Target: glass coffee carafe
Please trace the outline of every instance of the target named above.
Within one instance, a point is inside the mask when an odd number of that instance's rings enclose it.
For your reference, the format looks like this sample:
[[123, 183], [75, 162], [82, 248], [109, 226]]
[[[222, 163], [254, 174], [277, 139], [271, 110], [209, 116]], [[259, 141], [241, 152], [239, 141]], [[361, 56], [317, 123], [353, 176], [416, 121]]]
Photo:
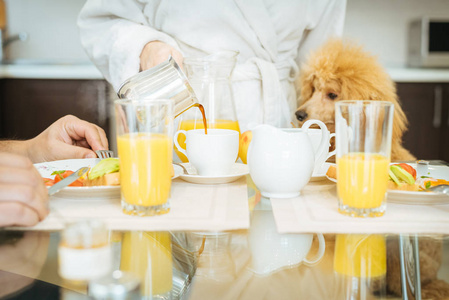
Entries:
[[[239, 125], [236, 114], [230, 77], [235, 65], [238, 52], [230, 51], [224, 51], [203, 57], [185, 57], [184, 62], [185, 72], [199, 102], [204, 108], [205, 114], [207, 121], [207, 128], [236, 130], [240, 133]], [[202, 113], [199, 109], [189, 109], [179, 116], [178, 130], [204, 129]], [[185, 148], [185, 135], [178, 135], [178, 141], [181, 147]], [[183, 162], [189, 161], [184, 155], [175, 149], [178, 156]]]

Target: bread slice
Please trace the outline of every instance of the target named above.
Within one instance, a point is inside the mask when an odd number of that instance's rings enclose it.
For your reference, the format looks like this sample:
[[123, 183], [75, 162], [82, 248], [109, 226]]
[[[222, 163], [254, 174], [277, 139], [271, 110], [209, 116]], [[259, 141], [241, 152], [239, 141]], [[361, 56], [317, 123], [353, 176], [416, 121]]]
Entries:
[[120, 185], [120, 172], [116, 172], [114, 173], [110, 173], [99, 177], [92, 180], [90, 180], [86, 178], [83, 183], [84, 186], [115, 186]]
[[330, 165], [326, 173], [326, 175], [330, 178], [332, 178], [336, 180], [337, 178], [337, 170], [336, 165]]
[[402, 183], [399, 185], [398, 185], [394, 182], [390, 180], [388, 180], [388, 182], [387, 189], [392, 190], [411, 191], [419, 191], [419, 185], [415, 183], [415, 184]]

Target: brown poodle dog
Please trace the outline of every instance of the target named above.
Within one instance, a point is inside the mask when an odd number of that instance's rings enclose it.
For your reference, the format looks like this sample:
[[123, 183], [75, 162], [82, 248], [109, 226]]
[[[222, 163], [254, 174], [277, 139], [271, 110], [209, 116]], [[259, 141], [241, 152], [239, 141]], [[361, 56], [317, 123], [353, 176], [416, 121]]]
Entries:
[[386, 72], [373, 56], [362, 50], [360, 46], [337, 39], [332, 39], [311, 55], [308, 61], [302, 66], [297, 86], [300, 90], [300, 101], [301, 105], [295, 113], [300, 127], [308, 119], [317, 119], [323, 121], [327, 126], [330, 132], [335, 132], [335, 102], [342, 100], [382, 100], [394, 103], [395, 107], [391, 157], [391, 161], [406, 160], [415, 160], [414, 156], [402, 146], [402, 136], [407, 127], [407, 119], [399, 103], [394, 83]]

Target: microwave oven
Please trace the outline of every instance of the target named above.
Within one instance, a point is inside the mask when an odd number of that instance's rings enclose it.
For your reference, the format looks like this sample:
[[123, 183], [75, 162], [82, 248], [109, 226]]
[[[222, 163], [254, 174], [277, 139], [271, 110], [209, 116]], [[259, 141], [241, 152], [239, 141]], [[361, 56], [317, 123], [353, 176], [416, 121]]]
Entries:
[[449, 19], [423, 17], [417, 20], [414, 20], [410, 23], [408, 41], [408, 65], [412, 67], [449, 67]]

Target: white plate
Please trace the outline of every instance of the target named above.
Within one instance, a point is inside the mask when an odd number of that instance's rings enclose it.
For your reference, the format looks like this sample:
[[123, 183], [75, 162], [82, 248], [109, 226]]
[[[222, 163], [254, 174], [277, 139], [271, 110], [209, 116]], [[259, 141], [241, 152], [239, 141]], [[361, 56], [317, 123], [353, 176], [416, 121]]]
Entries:
[[249, 172], [249, 167], [245, 164], [239, 163], [235, 163], [232, 169], [231, 174], [222, 176], [201, 176], [197, 175], [197, 171], [188, 163], [181, 164], [187, 169], [189, 175], [185, 174], [184, 173], [180, 175], [180, 178], [186, 181], [191, 183], [202, 184], [218, 184], [229, 183], [235, 181], [241, 177], [247, 175]]
[[[55, 197], [77, 199], [87, 199], [85, 198], [93, 199], [120, 198], [120, 186], [103, 186], [81, 187], [70, 187], [70, 186], [63, 189], [54, 195]], [[35, 164], [35, 166], [40, 173], [42, 177], [51, 178], [55, 175], [51, 175], [54, 171], [63, 170], [70, 170], [74, 171], [82, 167], [92, 167], [97, 164], [100, 160], [99, 158], [93, 158], [91, 159], [73, 159], [39, 163]], [[173, 165], [174, 169], [174, 175], [172, 179], [179, 177], [184, 172], [180, 166]]]
[[[433, 192], [415, 191], [410, 191], [388, 190], [387, 197], [387, 201], [389, 202], [407, 204], [417, 204], [421, 205], [434, 204], [449, 204], [449, 196], [442, 194]], [[449, 167], [440, 165], [428, 165], [428, 173], [423, 175], [439, 179], [449, 180]], [[410, 165], [416, 169], [416, 164], [408, 164]]]
[[[414, 191], [387, 190], [387, 202], [406, 204], [418, 205], [441, 204], [449, 204], [449, 197], [446, 195], [433, 192]], [[449, 167], [440, 165], [429, 165], [428, 169], [428, 173], [423, 175], [439, 179], [449, 180]], [[326, 177], [330, 180], [334, 182], [338, 181], [327, 176]], [[408, 164], [411, 166], [416, 169], [416, 164]]]
[[310, 181], [319, 181], [323, 180], [327, 177], [326, 174], [327, 171], [330, 165], [332, 165], [332, 163], [329, 163], [325, 162], [321, 167], [318, 173], [313, 173], [311, 178]]

